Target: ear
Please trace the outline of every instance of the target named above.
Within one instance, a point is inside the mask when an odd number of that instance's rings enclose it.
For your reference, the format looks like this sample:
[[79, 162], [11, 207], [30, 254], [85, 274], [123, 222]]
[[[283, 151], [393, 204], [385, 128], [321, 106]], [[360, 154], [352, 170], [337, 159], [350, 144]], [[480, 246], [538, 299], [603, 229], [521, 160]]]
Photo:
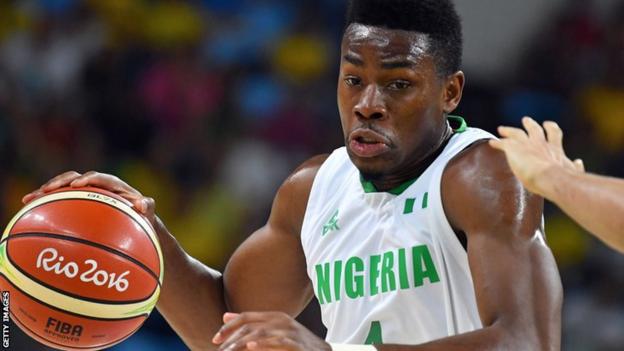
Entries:
[[448, 114], [455, 110], [459, 104], [461, 100], [464, 86], [465, 82], [465, 76], [462, 71], [458, 71], [446, 78], [443, 95], [443, 111]]

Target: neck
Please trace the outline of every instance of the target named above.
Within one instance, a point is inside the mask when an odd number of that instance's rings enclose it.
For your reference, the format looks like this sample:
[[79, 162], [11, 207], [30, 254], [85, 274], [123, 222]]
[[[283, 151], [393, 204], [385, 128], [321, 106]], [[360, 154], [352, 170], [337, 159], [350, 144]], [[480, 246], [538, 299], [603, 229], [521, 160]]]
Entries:
[[436, 144], [435, 144], [421, 157], [400, 168], [400, 170], [391, 174], [384, 175], [376, 179], [368, 179], [378, 191], [388, 191], [398, 187], [403, 184], [420, 176], [439, 155], [441, 153], [448, 142], [453, 132], [449, 125], [447, 126]]

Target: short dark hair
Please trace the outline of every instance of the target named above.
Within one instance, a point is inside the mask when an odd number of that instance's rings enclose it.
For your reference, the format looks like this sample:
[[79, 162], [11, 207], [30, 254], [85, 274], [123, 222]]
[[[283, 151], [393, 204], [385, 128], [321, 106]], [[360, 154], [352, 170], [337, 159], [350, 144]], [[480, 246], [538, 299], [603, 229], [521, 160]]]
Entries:
[[356, 23], [393, 29], [412, 31], [427, 34], [430, 40], [430, 51], [436, 62], [438, 73], [448, 76], [458, 71], [461, 65], [463, 40], [462, 35], [461, 22], [452, 0], [349, 0], [346, 26]]

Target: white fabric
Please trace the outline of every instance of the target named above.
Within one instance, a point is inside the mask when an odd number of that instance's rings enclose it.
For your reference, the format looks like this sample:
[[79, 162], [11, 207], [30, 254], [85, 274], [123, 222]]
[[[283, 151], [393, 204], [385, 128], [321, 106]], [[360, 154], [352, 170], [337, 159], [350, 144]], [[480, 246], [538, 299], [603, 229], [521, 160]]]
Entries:
[[[476, 128], [468, 128], [465, 132], [455, 134], [440, 155], [412, 185], [399, 195], [382, 192], [364, 193], [359, 172], [350, 160], [344, 147], [334, 151], [321, 167], [314, 181], [304, 219], [301, 239], [307, 262], [307, 269], [318, 299], [322, 301], [321, 308], [323, 322], [328, 329], [326, 340], [331, 343], [354, 344], [365, 344], [371, 335], [373, 323], [377, 321], [383, 343], [416, 344], [481, 328], [466, 252], [455, 235], [444, 213], [440, 192], [442, 174], [448, 161], [477, 140], [493, 138], [491, 134]], [[415, 286], [413, 248], [425, 245], [440, 281], [434, 282], [425, 277], [421, 286]], [[363, 280], [364, 296], [349, 297], [346, 292], [348, 276], [352, 286], [358, 286], [358, 280]], [[372, 273], [385, 265], [391, 268], [374, 279]], [[322, 279], [332, 282], [325, 291], [317, 273], [320, 269]], [[351, 257], [360, 257], [350, 261], [353, 275], [346, 274], [346, 268]], [[428, 192], [426, 209], [423, 205], [424, 194]], [[406, 201], [413, 204], [411, 211], [406, 205]], [[365, 266], [361, 272], [357, 261]], [[388, 290], [383, 291], [384, 280]], [[375, 295], [373, 285], [379, 290]], [[395, 290], [391, 289], [393, 279]]]

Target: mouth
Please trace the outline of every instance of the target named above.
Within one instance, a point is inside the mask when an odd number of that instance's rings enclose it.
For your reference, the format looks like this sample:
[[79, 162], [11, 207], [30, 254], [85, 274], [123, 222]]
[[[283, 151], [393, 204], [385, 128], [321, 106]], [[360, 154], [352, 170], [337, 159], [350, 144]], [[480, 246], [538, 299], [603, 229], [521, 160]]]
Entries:
[[389, 140], [384, 136], [370, 129], [357, 129], [349, 135], [348, 142], [349, 149], [358, 157], [367, 158], [375, 157], [387, 152], [391, 149]]

